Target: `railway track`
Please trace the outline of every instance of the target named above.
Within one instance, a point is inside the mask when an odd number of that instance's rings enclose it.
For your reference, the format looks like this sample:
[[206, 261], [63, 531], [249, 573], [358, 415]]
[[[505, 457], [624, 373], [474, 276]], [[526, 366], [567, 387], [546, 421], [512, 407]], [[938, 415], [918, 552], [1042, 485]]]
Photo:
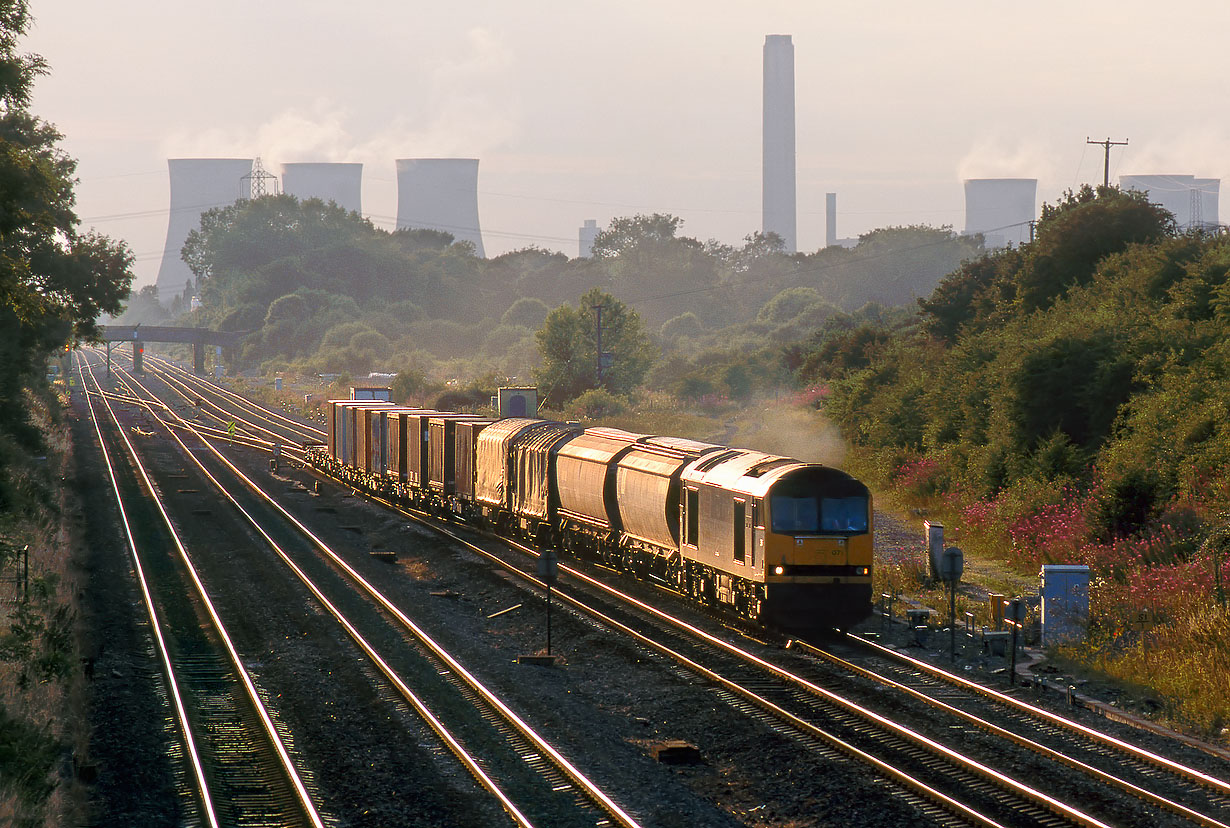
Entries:
[[[731, 705], [757, 717], [773, 716], [775, 730], [785, 728], [817, 750], [837, 750], [864, 760], [897, 783], [911, 788], [927, 813], [938, 807], [962, 821], [977, 824], [1202, 824], [1215, 828], [1228, 823], [1225, 780], [1156, 755], [1146, 756], [1120, 740], [1050, 713], [1035, 712], [1015, 699], [1013, 715], [986, 716], [985, 701], [973, 695], [976, 688], [920, 689], [919, 684], [936, 683], [935, 678], [898, 681], [843, 661], [833, 653], [798, 647], [838, 668], [838, 673], [817, 671], [814, 663], [787, 669], [695, 629], [628, 595], [617, 599], [641, 617], [619, 617], [616, 610], [598, 608], [583, 599], [557, 594], [575, 610], [636, 638], [642, 644], [718, 686]], [[858, 692], [877, 696], [867, 687], [892, 688], [894, 700], [885, 707], [895, 715], [910, 704], [927, 713], [913, 712], [913, 728], [827, 688], [856, 682], [865, 685]], [[619, 591], [583, 573], [565, 567], [567, 574], [612, 597]], [[945, 741], [970, 746], [980, 758], [968, 756]], [[722, 666], [697, 649], [721, 651]], [[913, 767], [894, 767], [899, 756], [911, 756]], [[451, 532], [455, 540], [477, 550], [478, 545]], [[503, 565], [523, 571], [505, 556], [497, 554]], [[645, 617], [658, 619], [645, 630]], [[1011, 773], [1032, 780], [1027, 786]], [[1033, 720], [1032, 732], [1020, 720]], [[529, 584], [537, 580], [522, 571]]]
[[[435, 733], [440, 740], [518, 825], [635, 825], [639, 824], [493, 692], [331, 548], [211, 444], [208, 436], [176, 415], [135, 379], [122, 375], [120, 380], [129, 388], [125, 399], [145, 406], [164, 428], [215, 489], [238, 510], [284, 565], [344, 631], [369, 661], [373, 670]], [[178, 435], [183, 430], [197, 437], [194, 446]]]
[[[188, 820], [203, 825], [295, 825], [324, 826], [321, 817], [251, 673], [246, 669], [192, 564], [189, 553], [141, 459], [108, 400], [103, 400], [108, 426], [89, 396], [89, 370], [79, 364], [79, 372], [128, 544], [180, 742], [178, 768]], [[122, 448], [132, 472], [120, 467], [118, 455]], [[188, 589], [181, 577], [186, 570], [192, 586]]]

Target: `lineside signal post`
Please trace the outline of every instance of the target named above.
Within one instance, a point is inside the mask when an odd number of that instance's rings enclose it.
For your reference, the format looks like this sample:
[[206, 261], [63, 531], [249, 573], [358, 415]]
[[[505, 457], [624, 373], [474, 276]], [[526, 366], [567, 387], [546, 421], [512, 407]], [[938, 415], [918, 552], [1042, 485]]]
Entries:
[[956, 587], [963, 573], [963, 551], [954, 546], [944, 550], [941, 560], [940, 576], [948, 584], [950, 603], [950, 617], [949, 621], [950, 635], [950, 659], [955, 662], [956, 627], [955, 618], [955, 597]]
[[547, 655], [551, 656], [551, 590], [558, 573], [558, 558], [554, 549], [549, 547], [540, 553], [537, 563], [537, 573], [546, 585], [546, 632], [547, 638], [546, 651]]

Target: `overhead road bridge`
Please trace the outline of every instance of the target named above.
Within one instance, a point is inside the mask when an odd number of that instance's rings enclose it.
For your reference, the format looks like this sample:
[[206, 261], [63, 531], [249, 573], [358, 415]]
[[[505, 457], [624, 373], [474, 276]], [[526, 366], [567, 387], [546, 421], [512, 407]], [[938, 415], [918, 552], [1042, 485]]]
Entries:
[[210, 345], [230, 350], [238, 346], [251, 331], [241, 332], [218, 331], [202, 328], [138, 325], [109, 325], [99, 326], [100, 334], [106, 344], [108, 373], [110, 369], [110, 352], [112, 344], [118, 342], [129, 342], [133, 344], [134, 367], [138, 372], [143, 370], [143, 351], [145, 342], [162, 342], [185, 343], [193, 345], [193, 367], [196, 374], [204, 374], [205, 348]]

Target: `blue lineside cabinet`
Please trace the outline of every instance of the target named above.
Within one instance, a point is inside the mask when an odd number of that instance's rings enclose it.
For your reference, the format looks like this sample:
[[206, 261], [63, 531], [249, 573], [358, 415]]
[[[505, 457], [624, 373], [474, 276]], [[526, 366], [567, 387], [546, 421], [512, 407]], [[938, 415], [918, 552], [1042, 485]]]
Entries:
[[1090, 574], [1089, 567], [1084, 565], [1043, 565], [1041, 572], [1041, 635], [1043, 648], [1082, 640], [1086, 634], [1089, 621], [1089, 590]]

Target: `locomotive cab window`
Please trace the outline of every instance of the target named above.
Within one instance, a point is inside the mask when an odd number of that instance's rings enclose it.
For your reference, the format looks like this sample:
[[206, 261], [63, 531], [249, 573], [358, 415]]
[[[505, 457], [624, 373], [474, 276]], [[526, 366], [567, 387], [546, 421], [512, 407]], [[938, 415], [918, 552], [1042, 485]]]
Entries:
[[773, 495], [770, 500], [773, 532], [790, 534], [866, 532], [868, 527], [867, 511], [868, 498], [861, 496], [831, 498], [812, 495], [801, 496]]
[[699, 513], [698, 489], [687, 488], [685, 492], [685, 514], [684, 518], [685, 528], [684, 544], [695, 548], [698, 543]]
[[812, 467], [784, 477], [773, 486], [765, 504], [769, 511], [767, 519], [773, 533], [798, 535], [817, 534], [852, 534], [868, 532], [870, 495], [864, 486], [843, 473], [823, 467]]

